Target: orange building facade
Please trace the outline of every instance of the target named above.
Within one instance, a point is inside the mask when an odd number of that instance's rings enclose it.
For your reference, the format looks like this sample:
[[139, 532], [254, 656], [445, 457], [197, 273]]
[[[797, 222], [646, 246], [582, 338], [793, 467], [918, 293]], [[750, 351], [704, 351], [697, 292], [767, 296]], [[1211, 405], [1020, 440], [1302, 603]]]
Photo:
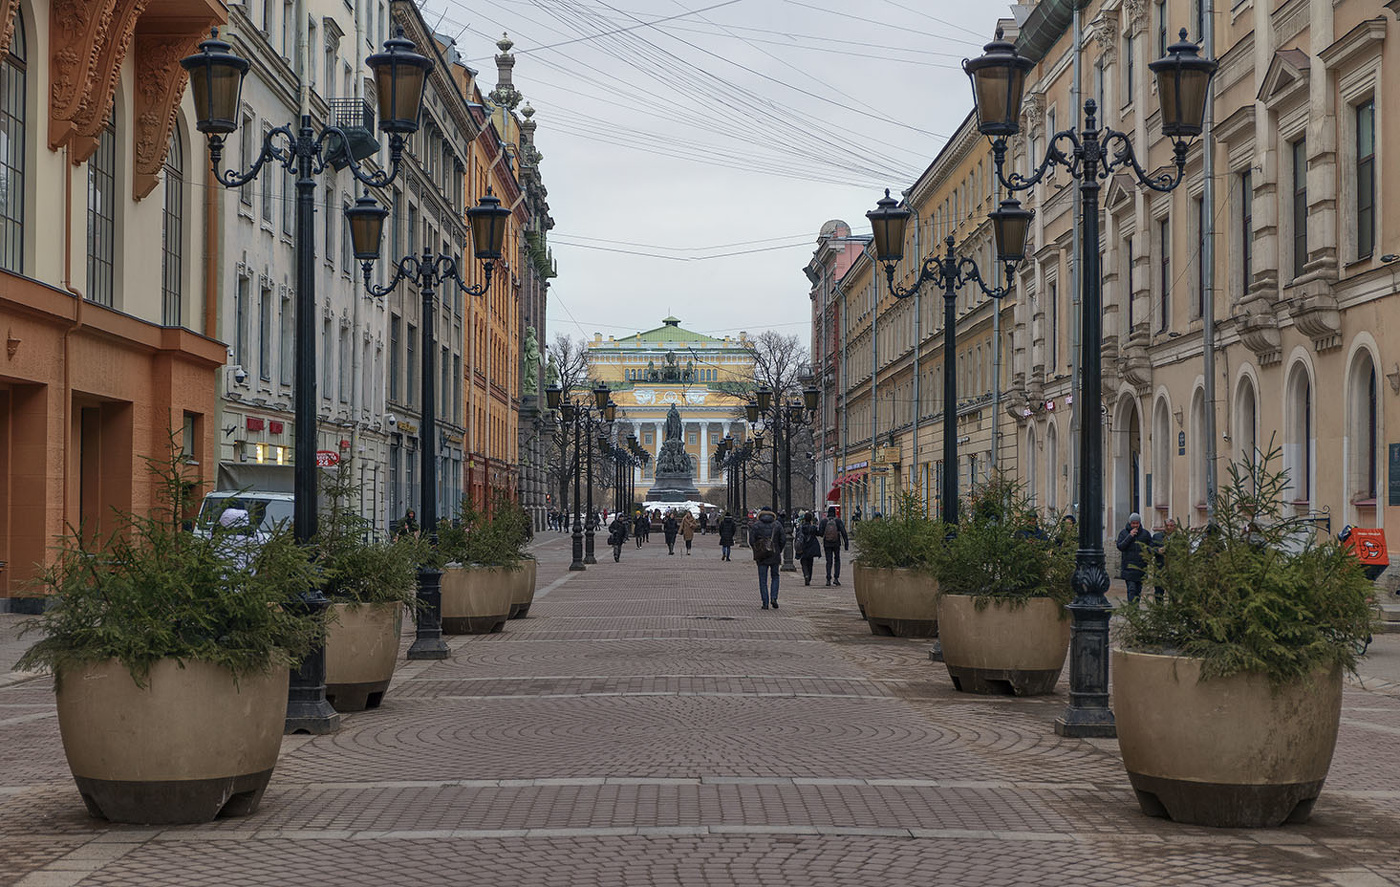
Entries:
[[172, 432], [202, 482], [210, 479], [216, 420], [216, 369], [225, 362], [225, 346], [213, 338], [212, 276], [217, 255], [210, 235], [203, 139], [195, 133], [180, 60], [212, 26], [227, 19], [224, 6], [199, 0], [115, 0], [54, 4], [41, 0], [0, 0], [0, 242], [0, 331], [6, 337], [0, 375], [0, 610], [28, 610], [37, 592], [28, 586], [58, 536], [74, 525], [99, 530], [110, 524], [112, 508], [142, 510], [150, 506], [153, 491], [145, 459], [165, 456]]

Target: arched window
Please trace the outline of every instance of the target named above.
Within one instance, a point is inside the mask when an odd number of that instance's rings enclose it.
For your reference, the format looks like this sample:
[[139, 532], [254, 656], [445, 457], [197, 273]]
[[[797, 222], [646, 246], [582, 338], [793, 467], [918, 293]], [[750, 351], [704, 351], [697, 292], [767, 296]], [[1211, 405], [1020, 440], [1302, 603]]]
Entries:
[[1313, 424], [1313, 401], [1310, 378], [1305, 366], [1301, 362], [1294, 365], [1290, 374], [1286, 390], [1284, 453], [1284, 467], [1288, 472], [1290, 483], [1288, 495], [1294, 500], [1305, 502], [1311, 500], [1314, 439]]
[[1258, 406], [1253, 381], [1247, 376], [1241, 380], [1236, 400], [1234, 431], [1235, 450], [1234, 460], [1237, 464], [1244, 461], [1257, 462], [1259, 458], [1258, 445]]
[[1378, 473], [1379, 425], [1377, 380], [1374, 363], [1369, 352], [1363, 350], [1358, 353], [1352, 368], [1348, 389], [1349, 436], [1350, 440], [1349, 493], [1352, 500], [1373, 501], [1377, 498]]
[[25, 163], [26, 129], [26, 100], [27, 78], [24, 14], [21, 8], [16, 14], [13, 38], [6, 54], [0, 56], [0, 268], [18, 273], [23, 272]]
[[1152, 450], [1153, 454], [1151, 496], [1152, 504], [1156, 507], [1165, 507], [1171, 515], [1172, 451], [1173, 446], [1169, 406], [1166, 398], [1158, 399], [1154, 410]]
[[183, 148], [178, 126], [172, 132], [164, 172], [165, 185], [162, 224], [162, 325], [175, 327], [182, 325], [182, 282], [183, 276], [182, 253], [183, 236], [184, 168]]
[[97, 149], [88, 162], [88, 186], [87, 299], [111, 307], [114, 303], [115, 222], [116, 184], [116, 128], [114, 110], [111, 118], [99, 137]]
[[1204, 390], [1198, 388], [1193, 395], [1191, 411], [1191, 453], [1189, 458], [1191, 491], [1191, 502], [1198, 507], [1205, 506], [1207, 496], [1206, 481], [1207, 446], [1205, 423], [1206, 415], [1205, 411]]
[[1058, 449], [1058, 440], [1054, 423], [1047, 427], [1046, 448], [1046, 508], [1055, 513], [1058, 509], [1058, 482], [1060, 475]]
[[1032, 506], [1036, 505], [1037, 501], [1038, 479], [1035, 427], [1031, 426], [1027, 431], [1026, 445], [1027, 487], [1026, 492]]

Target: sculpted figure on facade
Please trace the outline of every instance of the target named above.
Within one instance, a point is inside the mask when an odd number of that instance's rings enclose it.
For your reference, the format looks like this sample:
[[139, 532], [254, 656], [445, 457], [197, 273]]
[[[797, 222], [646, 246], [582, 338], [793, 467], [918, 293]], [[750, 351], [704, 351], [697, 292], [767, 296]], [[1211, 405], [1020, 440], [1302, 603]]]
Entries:
[[523, 394], [533, 396], [538, 395], [538, 377], [541, 360], [541, 355], [534, 327], [527, 327], [523, 347], [522, 390]]

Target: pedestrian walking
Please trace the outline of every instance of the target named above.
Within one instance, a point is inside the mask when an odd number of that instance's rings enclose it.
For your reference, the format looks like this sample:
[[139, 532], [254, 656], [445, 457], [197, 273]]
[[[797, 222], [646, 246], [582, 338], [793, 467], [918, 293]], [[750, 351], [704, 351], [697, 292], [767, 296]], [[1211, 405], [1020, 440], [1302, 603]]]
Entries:
[[708, 513], [702, 510], [699, 519], [699, 531], [701, 535], [707, 535], [710, 521]]
[[718, 525], [719, 543], [721, 548], [723, 561], [731, 561], [731, 552], [737, 529], [737, 522], [727, 510]]
[[639, 512], [634, 519], [633, 535], [635, 542], [635, 547], [640, 548], [644, 540], [647, 526], [649, 521], [645, 514]]
[[685, 555], [690, 556], [694, 537], [696, 530], [697, 524], [694, 518], [689, 511], [685, 511], [680, 523], [680, 532], [685, 545]]
[[608, 543], [612, 546], [615, 562], [619, 562], [622, 547], [628, 536], [628, 522], [621, 514], [617, 514], [609, 526], [609, 532]]
[[840, 586], [841, 553], [843, 548], [849, 551], [849, 538], [844, 523], [837, 515], [836, 506], [828, 506], [826, 518], [822, 520], [818, 531], [821, 536], [826, 568], [826, 586]]
[[857, 506], [854, 510], [852, 518], [852, 524], [854, 525], [860, 523], [863, 518], [861, 507]]
[[674, 555], [674, 548], [679, 528], [679, 524], [676, 519], [673, 512], [668, 512], [663, 521], [662, 528], [669, 555]]
[[1141, 592], [1141, 584], [1146, 565], [1144, 546], [1151, 543], [1151, 533], [1142, 526], [1140, 513], [1134, 512], [1129, 517], [1128, 523], [1117, 536], [1116, 545], [1121, 554], [1120, 567], [1120, 577], [1126, 581], [1128, 602], [1133, 603], [1139, 599]]
[[758, 519], [750, 526], [750, 539], [751, 547], [758, 570], [759, 587], [762, 609], [778, 608], [779, 573], [782, 560], [782, 554], [786, 539], [782, 525], [771, 508], [766, 506], [761, 509]]
[[397, 534], [399, 536], [408, 536], [418, 534], [419, 528], [414, 509], [408, 509], [405, 515], [399, 523]]
[[813, 573], [814, 559], [822, 554], [822, 544], [817, 525], [811, 513], [805, 512], [795, 534], [795, 548], [801, 567], [805, 585], [810, 587]]
[[[1166, 547], [1170, 537], [1176, 533], [1178, 529], [1177, 521], [1173, 518], [1166, 518], [1163, 531], [1152, 534], [1152, 547], [1156, 566], [1160, 569], [1164, 566]], [[1165, 599], [1165, 589], [1157, 584], [1154, 588], [1155, 599], [1160, 603]]]

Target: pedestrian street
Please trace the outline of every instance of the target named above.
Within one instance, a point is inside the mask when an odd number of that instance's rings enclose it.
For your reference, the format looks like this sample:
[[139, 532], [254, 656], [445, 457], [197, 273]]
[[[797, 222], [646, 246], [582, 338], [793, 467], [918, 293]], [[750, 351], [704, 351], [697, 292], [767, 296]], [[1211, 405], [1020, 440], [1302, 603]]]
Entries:
[[452, 656], [441, 662], [402, 662], [380, 709], [348, 715], [334, 735], [286, 737], [270, 786], [256, 814], [194, 826], [143, 829], [89, 818], [64, 762], [48, 678], [11, 674], [0, 683], [0, 885], [532, 885], [1031, 885], [1077, 883], [1123, 885], [1400, 885], [1400, 690], [1392, 683], [1370, 691], [1348, 681], [1336, 758], [1310, 823], [1276, 829], [1216, 830], [1148, 818], [1140, 812], [1112, 741], [1056, 737], [1051, 722], [1065, 704], [1066, 680], [1053, 696], [1026, 699], [959, 694], [923, 640], [873, 636], [857, 613], [848, 574], [840, 587], [803, 586], [799, 574], [783, 573], [778, 610], [760, 611], [755, 570], [746, 548], [722, 563], [715, 535], [697, 536], [692, 556], [668, 555], [658, 536], [638, 550], [629, 539], [617, 564], [600, 536], [597, 565], [569, 573], [569, 536], [547, 532], [537, 537], [538, 591], [530, 613], [494, 635], [449, 637]]

